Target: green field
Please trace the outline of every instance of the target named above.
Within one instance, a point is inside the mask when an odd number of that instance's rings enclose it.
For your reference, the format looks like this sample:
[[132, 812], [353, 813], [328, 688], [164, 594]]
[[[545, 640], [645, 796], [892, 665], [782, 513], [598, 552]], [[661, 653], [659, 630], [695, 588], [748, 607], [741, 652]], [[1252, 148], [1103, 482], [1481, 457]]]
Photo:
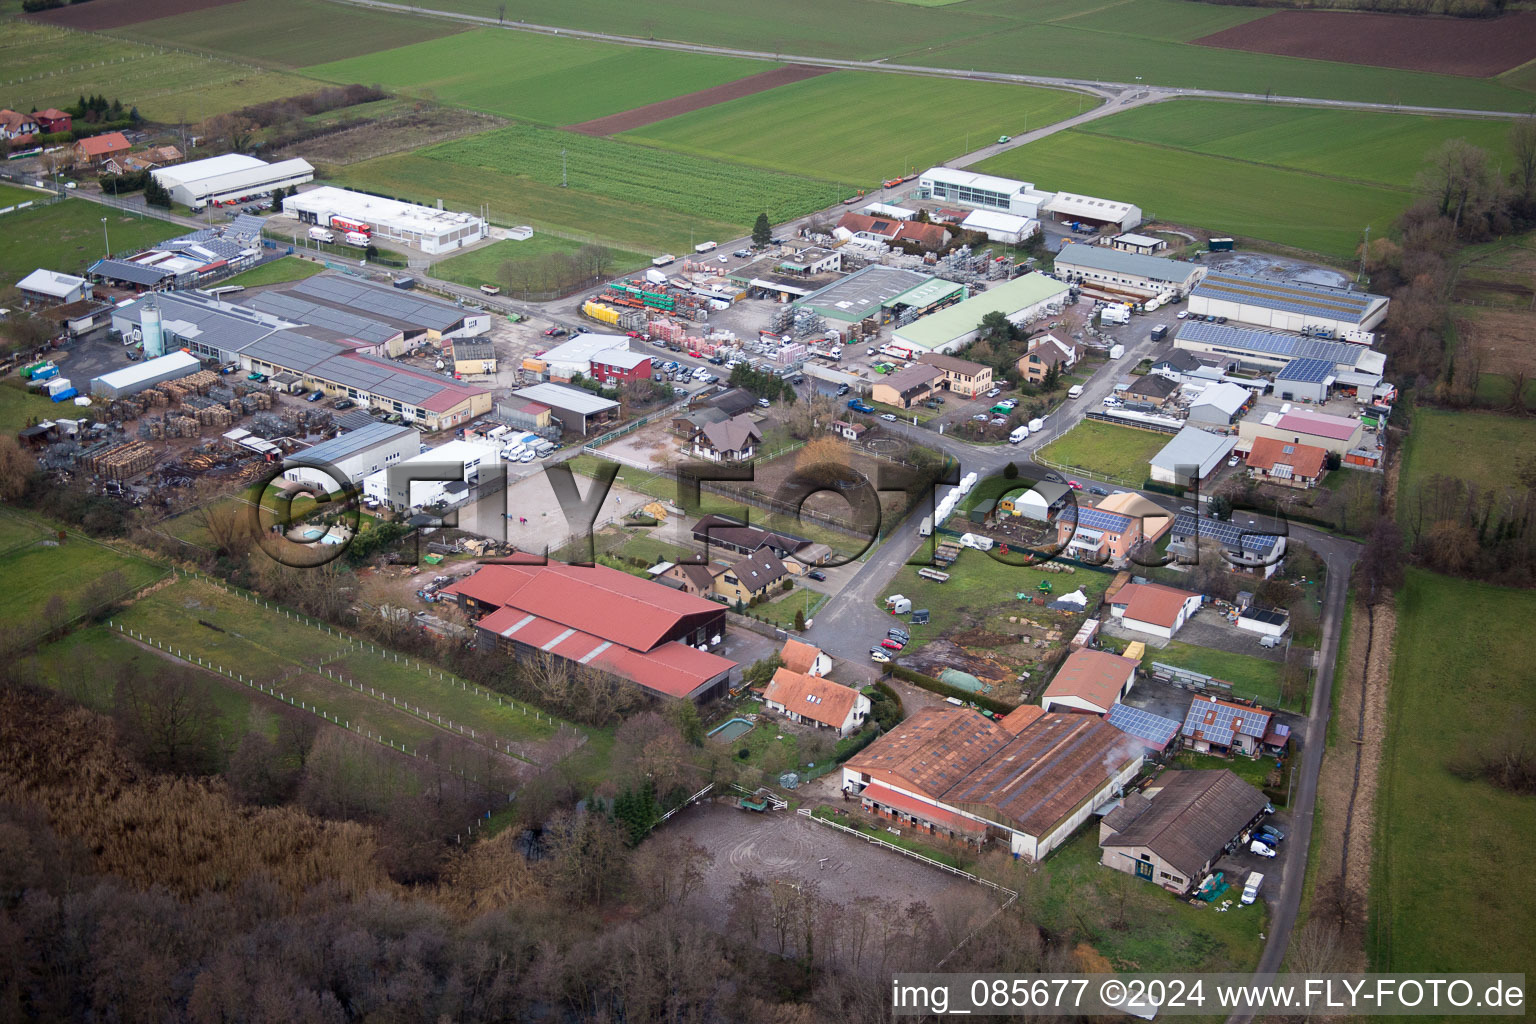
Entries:
[[[1000, 84], [846, 71], [824, 75], [695, 111], [628, 132], [624, 136], [667, 148], [815, 177], [829, 177], [864, 188], [885, 179], [915, 173], [991, 142], [1003, 134], [1017, 135], [1076, 114], [1081, 104], [1079, 96], [1070, 92]], [[890, 118], [870, 115], [890, 103], [895, 95], [899, 105]]]
[[49, 206], [7, 214], [0, 223], [0, 281], [6, 287], [35, 269], [44, 268], [67, 273], [79, 273], [105, 254], [102, 218], [106, 217], [107, 237], [115, 253], [135, 251], [184, 233], [187, 229], [173, 223], [112, 210], [84, 200], [69, 199]]
[[[1254, 700], [1269, 708], [1280, 706], [1282, 664], [1257, 657], [1184, 643], [1176, 640], [1161, 648], [1149, 647], [1143, 659], [1143, 667], [1150, 674], [1154, 661], [1205, 674], [1232, 684], [1233, 696]], [[1253, 644], [1257, 650], [1257, 638]]]
[[447, 103], [551, 126], [577, 123], [660, 101], [770, 70], [774, 65], [734, 58], [652, 49], [641, 49], [561, 37], [484, 29], [461, 35], [432, 40], [351, 59], [307, 67], [304, 73], [332, 81], [374, 84]]
[[1405, 497], [1437, 475], [1464, 479], [1483, 488], [1500, 489], [1512, 485], [1511, 468], [1536, 456], [1536, 420], [1462, 410], [1454, 411], [1417, 407], [1413, 413], [1413, 424], [1403, 456], [1400, 489]]
[[[114, 34], [184, 48], [237, 55], [259, 62], [294, 67], [353, 57], [465, 31], [467, 26], [444, 19], [428, 18], [351, 6], [340, 12], [332, 5], [311, 0], [245, 0], [236, 3], [185, 12], [174, 16], [142, 22], [114, 30]], [[373, 79], [350, 79], [363, 84], [373, 84]]]
[[1375, 817], [1377, 859], [1371, 882], [1370, 971], [1527, 970], [1536, 960], [1536, 881], [1525, 862], [1531, 836], [1536, 835], [1536, 801], [1480, 782], [1453, 775], [1447, 767], [1505, 737], [1517, 736], [1530, 744], [1530, 709], [1536, 705], [1536, 685], [1528, 666], [1528, 632], [1536, 617], [1536, 591], [1504, 589], [1411, 569], [1397, 603], [1396, 651], [1387, 710], [1386, 745]]
[[19, 187], [4, 183], [0, 183], [0, 208], [5, 208], [20, 203], [51, 198], [48, 194], [31, 189]]
[[6, 580], [6, 600], [0, 604], [0, 628], [28, 633], [37, 631], [42, 627], [41, 613], [50, 596], [62, 595], [72, 616], [84, 611], [79, 602], [84, 592], [100, 577], [114, 571], [121, 574], [127, 591], [144, 586], [167, 572], [163, 566], [121, 552], [73, 532], [67, 532], [67, 538], [59, 542], [57, 527], [8, 511], [0, 514], [5, 527], [0, 537], [0, 576]]
[[[434, 264], [432, 270], [433, 277], [475, 287], [485, 284], [503, 284], [500, 274], [501, 265], [509, 261], [538, 260], [555, 253], [576, 251], [583, 243], [544, 233], [537, 233], [531, 238], [523, 241], [501, 240]], [[623, 273], [648, 265], [650, 257], [634, 252], [612, 250], [611, 272]]]
[[0, 64], [5, 104], [17, 109], [37, 109], [74, 104], [82, 93], [100, 93], [121, 100], [125, 107], [136, 106], [146, 119], [165, 122], [195, 122], [257, 102], [315, 91], [317, 82], [289, 73], [259, 69], [223, 60], [216, 60], [95, 34], [77, 33], [13, 19], [0, 22]]
[[[641, 5], [615, 0], [506, 0], [507, 19], [635, 36], [705, 43], [768, 53], [861, 59], [888, 58], [894, 63], [1073, 77], [1079, 76], [1231, 91], [1292, 94], [1420, 105], [1518, 110], [1530, 105], [1535, 76], [1517, 71], [1504, 80], [1479, 80], [1194, 46], [1188, 41], [1271, 13], [1263, 9], [1207, 5], [1171, 0], [1127, 0], [1111, 4], [1084, 4], [1063, 0], [974, 0], [942, 7], [905, 3], [871, 5], [865, 0], [783, 0], [770, 6], [697, 4], [691, 0], [657, 0]], [[435, 0], [433, 7], [496, 18], [500, 0]]]
[[[0, 382], [0, 432], [10, 436], [29, 425], [60, 413], [60, 405], [53, 403], [48, 397], [28, 392], [19, 377], [12, 375]], [[63, 372], [67, 374], [67, 364], [59, 364], [64, 367]], [[73, 404], [67, 407], [73, 409]]]
[[[1080, 588], [1085, 592], [1090, 607], [1095, 606], [1112, 579], [1113, 572], [1071, 565], [1072, 573], [1055, 573], [1032, 567], [1005, 563], [985, 552], [966, 549], [948, 571], [951, 579], [942, 583], [917, 576], [917, 566], [905, 566], [873, 602], [884, 611], [884, 595], [897, 592], [911, 599], [913, 607], [930, 609], [930, 625], [909, 627], [916, 645], [973, 624], [1004, 629], [1007, 614], [1024, 614], [1043, 619], [1070, 618], [1071, 614], [1038, 608], [1016, 598], [1020, 592], [1032, 597], [1042, 581], [1050, 581], [1057, 596]], [[919, 556], [928, 549], [919, 548]]]
[[286, 257], [246, 271], [220, 283], [222, 287], [236, 285], [250, 287], [301, 280], [320, 273], [325, 269], [323, 265], [294, 257]]
[[[824, 207], [843, 197], [846, 190], [831, 183], [666, 152], [621, 141], [519, 125], [344, 167], [335, 174], [339, 183], [424, 202], [441, 198], [456, 207], [473, 209], [488, 201], [496, 223], [532, 225], [590, 237], [622, 249], [641, 252], [681, 251], [693, 239], [737, 237], [749, 230], [758, 212], [765, 210], [775, 223]], [[561, 187], [563, 149], [569, 186]]]
[[1169, 435], [1094, 421], [1084, 420], [1065, 434], [1040, 450], [1039, 454], [1045, 459], [1083, 473], [1122, 484], [1138, 486], [1146, 480], [1150, 471], [1149, 460], [1170, 441]]

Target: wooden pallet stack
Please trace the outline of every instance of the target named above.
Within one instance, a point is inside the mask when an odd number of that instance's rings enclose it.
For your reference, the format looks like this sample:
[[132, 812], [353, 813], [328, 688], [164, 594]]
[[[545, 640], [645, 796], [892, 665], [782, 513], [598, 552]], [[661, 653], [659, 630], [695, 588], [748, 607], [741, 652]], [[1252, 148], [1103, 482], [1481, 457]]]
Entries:
[[81, 468], [86, 471], [115, 480], [127, 479], [144, 472], [152, 466], [156, 457], [154, 449], [141, 441], [130, 441], [80, 459]]

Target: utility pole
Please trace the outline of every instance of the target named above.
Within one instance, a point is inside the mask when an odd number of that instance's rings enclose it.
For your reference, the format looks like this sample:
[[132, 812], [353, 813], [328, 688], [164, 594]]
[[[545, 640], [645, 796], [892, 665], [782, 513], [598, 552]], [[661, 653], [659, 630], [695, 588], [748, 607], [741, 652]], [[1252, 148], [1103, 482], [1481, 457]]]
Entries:
[[1370, 225], [1368, 224], [1365, 228], [1364, 238], [1356, 281], [1359, 283], [1363, 277], [1364, 271], [1364, 266], [1369, 244]]
[[108, 233], [108, 218], [102, 216], [101, 221], [103, 229], [105, 252], [105, 258], [110, 259], [110, 245]]
[[564, 188], [568, 187], [566, 154], [567, 154], [566, 148], [562, 147], [562, 180], [561, 187]]

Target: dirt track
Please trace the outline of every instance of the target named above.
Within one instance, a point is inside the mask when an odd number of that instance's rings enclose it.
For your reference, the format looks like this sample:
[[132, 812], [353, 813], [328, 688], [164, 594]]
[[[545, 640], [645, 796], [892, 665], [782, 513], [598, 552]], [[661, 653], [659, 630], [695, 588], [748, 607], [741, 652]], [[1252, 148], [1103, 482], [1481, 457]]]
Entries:
[[72, 4], [32, 15], [36, 20], [64, 27], [90, 31], [118, 28], [160, 18], [183, 15], [204, 9], [240, 2], [242, 0], [92, 0], [92, 2]]
[[754, 75], [668, 100], [650, 104], [586, 122], [567, 126], [570, 130], [594, 136], [606, 136], [638, 128], [686, 113], [828, 73], [832, 69], [802, 65], [790, 65]]
[[1283, 11], [1193, 41], [1199, 45], [1330, 61], [1472, 77], [1490, 77], [1527, 62], [1536, 51], [1536, 11], [1525, 11], [1493, 19], [1471, 19], [1347, 12]]

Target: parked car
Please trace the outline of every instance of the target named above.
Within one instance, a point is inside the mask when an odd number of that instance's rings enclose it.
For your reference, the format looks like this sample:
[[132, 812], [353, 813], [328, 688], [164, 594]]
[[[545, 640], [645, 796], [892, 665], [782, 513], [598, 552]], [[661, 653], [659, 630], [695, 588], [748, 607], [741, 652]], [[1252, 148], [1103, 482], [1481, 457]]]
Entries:
[[735, 258], [742, 259], [750, 258], [751, 254], [749, 250], [737, 250], [732, 254]]
[[887, 634], [888, 638], [895, 639], [904, 644], [910, 642], [910, 635], [904, 629], [898, 628], [891, 628]]
[[558, 337], [563, 336], [567, 333], [565, 329], [558, 326], [557, 326], [546, 329], [543, 333], [544, 336], [549, 337]]
[[325, 397], [323, 391], [317, 390], [307, 395], [305, 400], [312, 403], [321, 400]]
[[995, 398], [1001, 394], [1001, 389], [995, 387], [986, 392], [986, 397], [991, 398]]
[[348, 398], [341, 398], [333, 403], [333, 408], [340, 410], [345, 410], [355, 406], [356, 402]]
[[1241, 457], [1234, 454], [1227, 462], [1227, 467], [1235, 467], [1239, 465], [1241, 461]]
[[1096, 496], [1107, 496], [1109, 491], [1097, 486], [1092, 486], [1088, 488], [1089, 493]]
[[1286, 832], [1275, 826], [1270, 824], [1260, 825], [1256, 831], [1256, 835], [1272, 845], [1286, 839]]
[[1256, 839], [1250, 843], [1250, 852], [1261, 857], [1268, 858], [1273, 858], [1277, 856], [1276, 851], [1270, 846]]
[[903, 642], [888, 637], [882, 640], [880, 646], [890, 650], [899, 651], [903, 649], [905, 645]]
[[836, 392], [837, 397], [841, 397], [849, 393], [850, 389], [850, 386], [846, 384], [840, 384], [837, 389]]
[[806, 574], [808, 579], [815, 581], [822, 582], [826, 581], [827, 577], [825, 573], [819, 570], [812, 570]]
[[1228, 322], [1228, 318], [1225, 316], [1218, 316], [1216, 319], [1218, 324], [1225, 324]]
[[1069, 479], [1066, 485], [1075, 490], [1083, 490], [1084, 486], [1079, 482], [1074, 479]]
[[1006, 426], [1007, 422], [1007, 417], [998, 416], [990, 420], [990, 425], [999, 427]]
[[889, 663], [891, 660], [890, 655], [885, 651], [878, 648], [872, 648], [870, 651], [871, 660], [878, 663]]
[[881, 420], [889, 422], [895, 422], [897, 418], [894, 414], [886, 413], [880, 416]]
[[976, 414], [971, 417], [974, 421], [985, 422], [989, 420], [990, 416], [986, 413], [979, 414]]
[[1187, 310], [1180, 310], [1176, 315], [1177, 319], [1182, 320], [1187, 319], [1190, 315]]

